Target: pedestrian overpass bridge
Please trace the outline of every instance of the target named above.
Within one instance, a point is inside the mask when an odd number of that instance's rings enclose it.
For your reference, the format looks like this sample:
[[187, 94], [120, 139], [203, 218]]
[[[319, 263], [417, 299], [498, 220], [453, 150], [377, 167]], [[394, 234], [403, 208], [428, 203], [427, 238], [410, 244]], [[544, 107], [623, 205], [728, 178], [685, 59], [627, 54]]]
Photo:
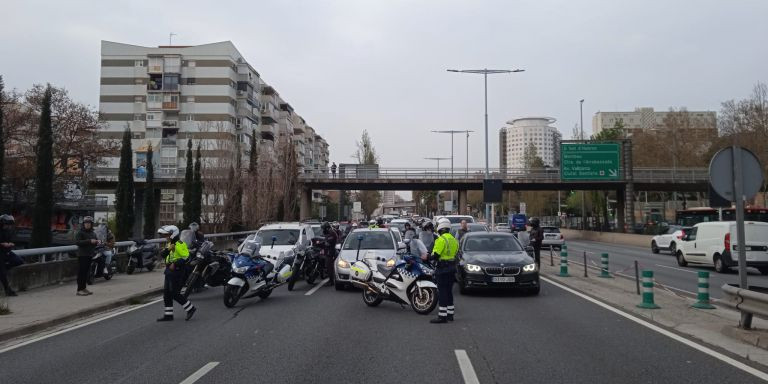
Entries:
[[358, 165], [351, 169], [344, 169], [337, 173], [321, 172], [317, 171], [300, 174], [299, 181], [301, 190], [300, 215], [302, 219], [310, 218], [311, 190], [457, 190], [459, 198], [458, 205], [460, 213], [465, 213], [467, 190], [483, 190], [483, 179], [493, 179], [502, 180], [502, 190], [517, 191], [527, 191], [601, 190], [617, 192], [617, 204], [626, 208], [618, 212], [628, 214], [634, 210], [632, 199], [633, 193], [637, 191], [694, 192], [707, 192], [709, 179], [708, 168], [642, 168], [636, 167], [627, 171], [622, 169], [614, 180], [562, 180], [559, 168], [531, 169], [491, 169], [487, 178], [484, 169], [476, 168], [465, 169], [425, 168], [380, 168], [376, 166]]

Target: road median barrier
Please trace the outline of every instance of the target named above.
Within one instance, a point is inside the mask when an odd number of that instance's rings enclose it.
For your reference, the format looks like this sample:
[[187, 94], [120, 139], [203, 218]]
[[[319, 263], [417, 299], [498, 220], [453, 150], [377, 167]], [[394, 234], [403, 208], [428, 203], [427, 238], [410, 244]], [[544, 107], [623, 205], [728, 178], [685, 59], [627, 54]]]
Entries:
[[715, 308], [711, 303], [709, 291], [709, 271], [698, 271], [698, 278], [697, 301], [691, 306], [699, 309], [713, 309]]
[[567, 244], [566, 246], [565, 244], [561, 246], [560, 263], [560, 272], [559, 276], [564, 277], [568, 277], [570, 276], [568, 272], [568, 259]]
[[607, 253], [602, 253], [601, 256], [601, 272], [599, 276], [599, 277], [604, 278], [612, 278], [614, 277], [610, 274], [609, 267], [609, 254]]
[[654, 283], [653, 278], [654, 274], [652, 270], [642, 270], [642, 302], [636, 306], [639, 308], [650, 309], [659, 309], [660, 307], [655, 303], [654, 298], [654, 290], [653, 292]]

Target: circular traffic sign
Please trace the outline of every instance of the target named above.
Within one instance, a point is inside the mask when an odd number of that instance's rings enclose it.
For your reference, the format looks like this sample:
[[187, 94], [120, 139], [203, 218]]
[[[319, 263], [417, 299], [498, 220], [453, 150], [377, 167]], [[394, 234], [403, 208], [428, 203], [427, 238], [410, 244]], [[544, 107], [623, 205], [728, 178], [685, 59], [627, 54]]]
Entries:
[[741, 156], [741, 162], [740, 175], [735, 175], [733, 162], [734, 158], [733, 147], [728, 147], [717, 152], [710, 162], [709, 170], [710, 184], [715, 191], [723, 197], [733, 202], [737, 201], [736, 200], [734, 189], [734, 180], [740, 180], [742, 188], [742, 193], [745, 199], [751, 199], [761, 189], [763, 182], [763, 175], [762, 168], [758, 159], [753, 153], [746, 149], [739, 147], [736, 148], [736, 156]]

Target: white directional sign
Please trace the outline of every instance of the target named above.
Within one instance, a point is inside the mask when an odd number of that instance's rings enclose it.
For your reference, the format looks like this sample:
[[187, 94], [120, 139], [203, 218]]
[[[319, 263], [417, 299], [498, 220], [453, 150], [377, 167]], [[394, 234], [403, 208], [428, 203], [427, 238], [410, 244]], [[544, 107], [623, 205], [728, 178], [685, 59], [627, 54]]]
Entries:
[[448, 212], [452, 212], [453, 210], [453, 202], [449, 200], [448, 201], [444, 201], [444, 211]]
[[362, 212], [362, 209], [361, 202], [357, 201], [359, 202], [353, 202], [353, 211], [354, 213], [358, 213]]

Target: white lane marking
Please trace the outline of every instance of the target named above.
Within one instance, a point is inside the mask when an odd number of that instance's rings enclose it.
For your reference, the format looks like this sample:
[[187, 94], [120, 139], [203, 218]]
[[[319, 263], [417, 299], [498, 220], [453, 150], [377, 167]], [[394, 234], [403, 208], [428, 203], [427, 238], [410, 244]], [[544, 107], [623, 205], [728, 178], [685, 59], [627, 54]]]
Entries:
[[312, 295], [314, 293], [322, 287], [329, 281], [330, 281], [330, 278], [326, 278], [320, 282], [314, 287], [312, 289], [305, 293], [306, 296]]
[[459, 365], [465, 384], [479, 384], [479, 381], [473, 367], [471, 362], [465, 350], [455, 350], [455, 354], [458, 361]]
[[546, 277], [540, 276], [541, 279], [555, 286], [612, 312], [634, 322], [679, 342], [708, 355], [728, 364], [736, 368], [753, 375], [763, 380], [768, 381], [768, 374], [711, 349], [653, 324], [591, 297], [554, 281]]
[[657, 264], [654, 265], [656, 266], [671, 269], [684, 272], [696, 274], [698, 273], [697, 271], [693, 271], [679, 268], [675, 267], [668, 266]]
[[219, 365], [219, 362], [209, 362], [184, 380], [179, 384], [193, 384], [218, 365]]
[[83, 323], [79, 324], [75, 326], [58, 331], [35, 338], [10, 346], [0, 350], [0, 354], [40, 341], [84, 327], [136, 310], [155, 304], [163, 300], [164, 299], [157, 299], [147, 303], [130, 307], [115, 313]]

